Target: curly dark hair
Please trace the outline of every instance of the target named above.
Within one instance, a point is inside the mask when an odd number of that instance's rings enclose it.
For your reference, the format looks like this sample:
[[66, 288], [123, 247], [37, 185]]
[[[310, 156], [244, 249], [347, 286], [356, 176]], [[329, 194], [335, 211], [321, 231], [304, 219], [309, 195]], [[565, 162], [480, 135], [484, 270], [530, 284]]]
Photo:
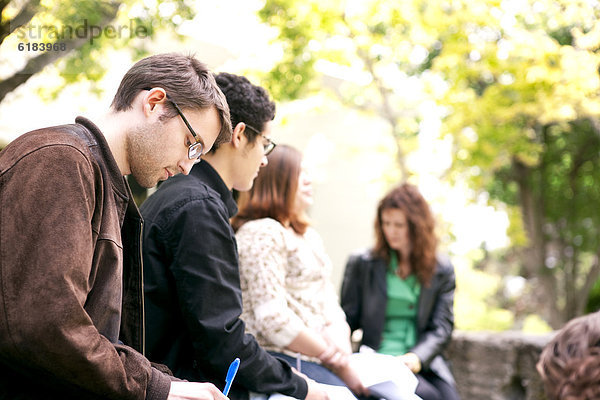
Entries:
[[[232, 127], [234, 130], [238, 123], [243, 122], [251, 127], [244, 131], [250, 143], [254, 142], [259, 133], [263, 131], [266, 122], [273, 120], [275, 116], [275, 103], [270, 100], [269, 93], [262, 87], [252, 84], [246, 77], [228, 73], [222, 72], [215, 75], [215, 79], [219, 87], [226, 97], [230, 112]], [[252, 128], [255, 128], [259, 132], [255, 132]]]
[[550, 400], [591, 400], [600, 398], [600, 311], [591, 314], [576, 318], [566, 324], [544, 348], [536, 367], [544, 382], [546, 393]]
[[[384, 236], [382, 225], [382, 212], [387, 209], [400, 209], [406, 217], [408, 222], [410, 239], [412, 247], [410, 256], [411, 272], [415, 274], [422, 285], [428, 286], [435, 271], [436, 259], [437, 238], [435, 234], [435, 222], [428, 204], [415, 185], [405, 183], [391, 190], [379, 203], [374, 227], [376, 243], [372, 251], [377, 256], [389, 263], [391, 249]], [[398, 254], [398, 260], [402, 260], [403, 254]]]

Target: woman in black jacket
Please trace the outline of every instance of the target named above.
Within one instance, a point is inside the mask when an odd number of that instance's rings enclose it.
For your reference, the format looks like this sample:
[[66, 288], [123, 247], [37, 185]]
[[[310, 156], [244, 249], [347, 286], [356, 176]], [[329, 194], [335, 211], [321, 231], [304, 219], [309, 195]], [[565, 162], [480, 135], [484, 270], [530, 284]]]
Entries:
[[437, 240], [434, 233], [434, 219], [427, 203], [416, 187], [409, 184], [403, 184], [390, 192], [379, 203], [375, 224], [376, 242], [374, 248], [369, 251], [351, 256], [347, 264], [342, 287], [341, 302], [352, 330], [363, 329], [362, 345], [367, 346], [381, 353], [397, 356], [415, 373], [419, 381], [416, 392], [423, 400], [454, 400], [459, 398], [453, 377], [441, 353], [451, 339], [454, 323], [453, 307], [455, 284], [454, 268], [449, 261], [436, 256]]

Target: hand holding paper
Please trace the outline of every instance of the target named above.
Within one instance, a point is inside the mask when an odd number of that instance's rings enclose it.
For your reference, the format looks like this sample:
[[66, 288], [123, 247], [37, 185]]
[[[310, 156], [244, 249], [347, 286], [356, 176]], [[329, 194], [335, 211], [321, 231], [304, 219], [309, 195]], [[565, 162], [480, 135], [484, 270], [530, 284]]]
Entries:
[[350, 356], [350, 364], [357, 373], [363, 383], [367, 388], [372, 396], [379, 397], [388, 400], [415, 400], [420, 398], [415, 393], [418, 382], [416, 377], [404, 363], [398, 358], [393, 356], [381, 354], [373, 352], [374, 353], [355, 353]]
[[403, 362], [404, 362], [411, 371], [416, 374], [420, 372], [421, 370], [421, 362], [417, 355], [413, 353], [410, 352], [403, 355], [397, 357]]

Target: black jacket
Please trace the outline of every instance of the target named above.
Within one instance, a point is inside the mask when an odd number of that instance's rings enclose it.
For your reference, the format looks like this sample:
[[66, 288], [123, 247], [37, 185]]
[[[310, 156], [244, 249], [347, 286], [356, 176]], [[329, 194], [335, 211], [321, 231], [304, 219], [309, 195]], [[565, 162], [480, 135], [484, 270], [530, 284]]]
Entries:
[[167, 364], [176, 376], [193, 381], [211, 381], [222, 389], [229, 365], [238, 356], [241, 363], [229, 396], [232, 400], [248, 398], [248, 391], [263, 393], [277, 392], [303, 399], [307, 393], [306, 381], [292, 372], [288, 364], [270, 355], [260, 347], [253, 336], [245, 333], [245, 325], [239, 317], [242, 311], [237, 245], [229, 220], [238, 210], [229, 190], [218, 174], [205, 160], [193, 167], [190, 176], [179, 175], [168, 180], [142, 204], [141, 211], [145, 220], [143, 253], [146, 314], [147, 355], [151, 360]]
[[[416, 354], [421, 361], [424, 370], [430, 370], [449, 383], [454, 384], [454, 379], [441, 353], [451, 339], [454, 323], [453, 304], [454, 300], [455, 280], [454, 269], [449, 260], [438, 260], [436, 271], [429, 287], [422, 286], [418, 302], [417, 325], [417, 343], [410, 351]], [[387, 303], [386, 262], [368, 252], [352, 255], [347, 263], [342, 286], [341, 303], [352, 331], [359, 329], [363, 330], [362, 344], [378, 350], [381, 343]]]

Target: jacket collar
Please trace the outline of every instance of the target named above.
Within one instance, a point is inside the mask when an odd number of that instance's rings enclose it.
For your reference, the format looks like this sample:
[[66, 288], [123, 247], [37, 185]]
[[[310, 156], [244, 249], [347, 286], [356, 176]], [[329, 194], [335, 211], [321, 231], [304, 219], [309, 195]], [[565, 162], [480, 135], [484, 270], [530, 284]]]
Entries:
[[231, 192], [219, 174], [206, 160], [203, 160], [194, 166], [191, 171], [191, 175], [199, 179], [219, 194], [227, 209], [230, 218], [237, 214], [238, 208]]
[[78, 124], [83, 126], [92, 135], [86, 135], [84, 139], [87, 143], [94, 155], [103, 162], [113, 184], [113, 190], [117, 191], [120, 196], [125, 200], [129, 200], [129, 189], [114, 157], [103, 134], [95, 124], [87, 118], [79, 116], [75, 121]]

